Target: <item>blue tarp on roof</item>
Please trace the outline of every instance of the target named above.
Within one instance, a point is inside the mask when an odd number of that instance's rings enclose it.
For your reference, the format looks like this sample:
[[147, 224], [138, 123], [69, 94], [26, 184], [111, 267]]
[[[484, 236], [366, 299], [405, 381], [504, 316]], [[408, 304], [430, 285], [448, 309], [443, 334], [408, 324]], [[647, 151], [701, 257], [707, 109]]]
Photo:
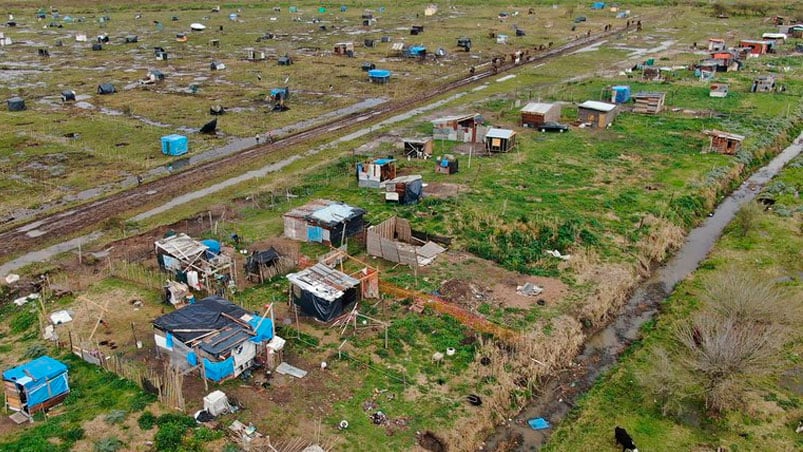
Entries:
[[374, 161], [375, 164], [380, 165], [384, 165], [395, 161], [395, 159], [389, 158], [381, 158], [383, 159], [378, 159]]
[[426, 53], [426, 47], [422, 46], [410, 46], [408, 50], [408, 54], [411, 55], [421, 55], [422, 53]]
[[23, 386], [27, 395], [27, 407], [33, 407], [62, 394], [69, 392], [69, 387], [67, 379], [67, 366], [59, 361], [47, 356], [43, 356], [24, 364], [10, 369], [2, 373], [4, 381], [11, 381]]
[[260, 316], [254, 315], [248, 323], [252, 326], [256, 334], [251, 340], [252, 342], [257, 343], [264, 341], [270, 341], [273, 337], [273, 326], [270, 318], [264, 318]]
[[605, 2], [595, 2], [593, 3], [591, 8], [596, 10], [600, 10], [605, 8]]

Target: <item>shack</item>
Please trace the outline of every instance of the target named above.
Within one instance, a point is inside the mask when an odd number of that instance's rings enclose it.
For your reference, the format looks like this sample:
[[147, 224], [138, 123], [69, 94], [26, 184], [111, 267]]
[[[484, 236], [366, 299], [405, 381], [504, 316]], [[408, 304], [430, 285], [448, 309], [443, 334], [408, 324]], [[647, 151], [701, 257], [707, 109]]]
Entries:
[[284, 269], [292, 265], [289, 259], [284, 257], [272, 246], [267, 249], [259, 251], [254, 250], [245, 263], [245, 271], [248, 279], [261, 283], [280, 274], [284, 273]]
[[485, 147], [488, 152], [507, 152], [514, 148], [516, 144], [516, 132], [509, 129], [504, 129], [492, 128], [485, 134]]
[[407, 48], [405, 55], [411, 58], [422, 58], [426, 57], [427, 51], [426, 47], [419, 45], [415, 45]]
[[161, 137], [161, 147], [163, 155], [178, 156], [188, 153], [188, 138], [185, 136], [177, 134], [171, 134]]
[[728, 93], [729, 85], [724, 83], [713, 83], [710, 85], [709, 96], [712, 97], [726, 97]]
[[714, 151], [728, 155], [734, 155], [740, 148], [745, 136], [717, 130], [706, 130], [702, 133], [710, 137], [710, 141], [706, 151], [710, 152]]
[[432, 138], [427, 137], [425, 138], [409, 138], [403, 140], [403, 149], [406, 156], [410, 158], [418, 158], [425, 159], [431, 157], [433, 150], [433, 142]]
[[210, 63], [210, 70], [215, 71], [217, 71], [224, 70], [226, 66], [225, 65], [224, 63], [216, 61], [214, 61]]
[[124, 38], [124, 42], [127, 43], [137, 43], [138, 41], [138, 36], [136, 35], [128, 35]]
[[264, 51], [249, 47], [244, 49], [245, 51], [245, 59], [249, 61], [261, 61], [266, 59], [266, 55]]
[[20, 422], [26, 419], [33, 421], [32, 417], [35, 413], [47, 410], [60, 403], [69, 395], [68, 370], [67, 366], [61, 362], [48, 356], [43, 356], [4, 371], [2, 375], [4, 384], [5, 404], [6, 409], [16, 413], [11, 418], [18, 418]]
[[648, 114], [658, 114], [663, 110], [666, 93], [662, 92], [637, 92], [633, 97], [635, 103], [633, 111], [637, 113]]
[[16, 96], [8, 99], [7, 102], [7, 107], [10, 112], [26, 110], [25, 102], [23, 98]]
[[464, 49], [467, 52], [469, 52], [472, 46], [472, 43], [470, 38], [466, 37], [459, 37], [457, 41], [457, 46]]
[[293, 60], [290, 56], [286, 55], [285, 56], [279, 57], [277, 60], [277, 64], [283, 66], [288, 66], [293, 64]]
[[407, 175], [397, 177], [388, 181], [384, 182], [385, 202], [394, 202], [403, 205], [407, 205], [417, 203], [423, 196], [423, 181], [421, 175]]
[[774, 75], [762, 75], [764, 76], [759, 76], [754, 79], [749, 92], [771, 92], [775, 91], [776, 85], [776, 81]]
[[724, 51], [726, 48], [726, 44], [724, 39], [714, 38], [710, 38], [708, 41], [708, 50], [712, 52], [720, 51]]
[[353, 42], [339, 42], [334, 44], [333, 51], [335, 55], [338, 55], [352, 57], [354, 56], [354, 46]]
[[318, 262], [313, 266], [296, 273], [291, 273], [286, 276], [291, 284], [291, 298], [294, 304], [299, 307], [304, 314], [311, 316], [322, 322], [329, 322], [338, 317], [349, 308], [359, 301], [361, 297], [360, 286], [360, 280]]
[[777, 44], [782, 44], [788, 39], [788, 35], [785, 33], [775, 33], [769, 32], [762, 34], [762, 40], [771, 41]]
[[289, 238], [295, 240], [321, 243], [337, 247], [348, 237], [362, 233], [365, 225], [363, 216], [366, 212], [362, 209], [333, 201], [320, 199], [311, 201], [288, 212], [283, 215], [284, 227], [284, 235]]
[[369, 255], [378, 257], [392, 262], [410, 266], [414, 268], [427, 265], [434, 261], [437, 256], [446, 250], [434, 242], [419, 239], [411, 228], [409, 221], [405, 219], [394, 216], [381, 223], [368, 228], [366, 236], [367, 251]]
[[172, 365], [186, 370], [199, 369], [202, 377], [217, 382], [235, 378], [255, 365], [257, 360], [269, 362], [268, 353], [278, 351], [270, 347], [278, 341], [271, 341], [275, 336], [274, 323], [272, 319], [254, 314], [221, 297], [211, 296], [156, 318], [153, 322], [154, 330], [154, 339], [159, 353], [167, 355]]
[[76, 100], [76, 95], [75, 91], [71, 90], [66, 90], [62, 91], [61, 96], [62, 102], [71, 102]]
[[618, 109], [616, 105], [597, 101], [586, 101], [578, 106], [578, 118], [581, 123], [586, 124], [593, 128], [604, 128], [610, 126], [614, 119], [618, 113]]
[[529, 103], [521, 109], [521, 125], [524, 127], [536, 128], [546, 122], [557, 122], [560, 120], [561, 110], [560, 104], [554, 103], [535, 103]]
[[457, 173], [459, 169], [458, 160], [454, 155], [446, 154], [436, 160], [435, 171], [437, 173], [445, 174], [449, 175]]
[[233, 259], [221, 250], [220, 243], [210, 240], [202, 242], [197, 241], [182, 232], [154, 242], [155, 252], [160, 269], [173, 275], [175, 279], [186, 284], [193, 289], [213, 293], [227, 285], [233, 278]]
[[740, 40], [739, 46], [743, 48], [750, 48], [750, 56], [755, 57], [769, 53], [771, 46], [772, 45], [770, 41], [762, 40]]
[[389, 158], [384, 158], [365, 163], [357, 163], [356, 172], [359, 187], [378, 188], [381, 186], [381, 182], [392, 179], [396, 177], [396, 163], [395, 159]]
[[481, 143], [483, 130], [481, 125], [484, 121], [481, 115], [474, 113], [472, 114], [449, 116], [439, 118], [432, 121], [433, 127], [433, 139], [438, 140], [444, 140], [471, 143]]

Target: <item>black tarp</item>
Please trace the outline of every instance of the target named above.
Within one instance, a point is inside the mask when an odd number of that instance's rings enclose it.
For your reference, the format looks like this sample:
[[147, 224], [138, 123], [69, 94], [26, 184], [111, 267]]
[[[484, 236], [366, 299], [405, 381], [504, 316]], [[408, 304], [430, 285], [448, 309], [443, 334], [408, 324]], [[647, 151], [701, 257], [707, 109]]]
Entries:
[[[236, 323], [220, 314], [225, 313], [235, 318], [239, 318], [248, 312], [231, 302], [219, 296], [211, 296], [157, 318], [153, 321], [153, 325], [159, 329], [170, 333], [182, 342], [187, 342], [215, 329], [219, 329]], [[205, 331], [181, 332], [175, 330], [193, 330], [203, 330]]]
[[97, 93], [102, 95], [115, 93], [116, 91], [115, 87], [110, 83], [103, 83], [98, 86]]
[[293, 302], [300, 307], [302, 312], [323, 322], [329, 322], [338, 317], [349, 308], [357, 301], [358, 288], [353, 288], [347, 289], [342, 297], [334, 301], [330, 301], [317, 297], [311, 292], [305, 291], [294, 285], [292, 292]]
[[225, 109], [223, 106], [219, 105], [214, 105], [210, 107], [210, 115], [216, 115], [214, 116], [222, 115], [225, 113]]
[[8, 111], [22, 111], [26, 109], [25, 100], [20, 97], [13, 97], [9, 99], [8, 98], [7, 103]]
[[207, 122], [200, 130], [200, 133], [209, 134], [215, 134], [216, 132], [217, 122], [217, 118], [216, 118], [211, 121]]
[[269, 266], [279, 259], [280, 255], [272, 246], [271, 248], [261, 251], [254, 251], [248, 259], [245, 265], [246, 271], [257, 274], [259, 265]]
[[76, 95], [75, 91], [69, 90], [64, 90], [66, 91], [62, 91], [61, 96], [63, 102], [74, 101], [76, 100]]

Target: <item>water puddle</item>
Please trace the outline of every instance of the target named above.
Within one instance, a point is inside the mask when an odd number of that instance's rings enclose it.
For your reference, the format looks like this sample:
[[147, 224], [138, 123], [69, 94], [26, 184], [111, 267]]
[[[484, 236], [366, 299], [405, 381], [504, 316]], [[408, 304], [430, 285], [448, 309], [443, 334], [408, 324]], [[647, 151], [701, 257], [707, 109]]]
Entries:
[[499, 427], [487, 442], [486, 450], [496, 450], [498, 444], [519, 435], [524, 439], [523, 444], [519, 450], [528, 450], [545, 445], [552, 430], [535, 431], [527, 427], [525, 420], [536, 417], [544, 417], [554, 426], [566, 415], [580, 396], [592, 387], [598, 377], [610, 369], [617, 361], [620, 354], [639, 336], [641, 327], [656, 315], [660, 305], [672, 292], [676, 285], [692, 273], [706, 256], [741, 206], [754, 199], [764, 185], [770, 181], [787, 163], [801, 153], [803, 133], [795, 142], [747, 179], [740, 187], [724, 199], [709, 218], [690, 232], [681, 248], [666, 264], [655, 271], [651, 277], [637, 288], [612, 323], [589, 338], [581, 354], [575, 359], [573, 367], [541, 388], [541, 394], [520, 412], [514, 421]]

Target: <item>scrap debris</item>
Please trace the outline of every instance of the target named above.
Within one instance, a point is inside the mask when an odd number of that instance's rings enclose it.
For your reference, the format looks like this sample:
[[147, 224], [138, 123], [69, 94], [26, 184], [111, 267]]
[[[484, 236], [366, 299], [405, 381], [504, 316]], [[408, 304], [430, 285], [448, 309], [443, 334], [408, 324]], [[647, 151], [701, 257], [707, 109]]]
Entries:
[[528, 282], [523, 285], [519, 286], [518, 285], [516, 290], [518, 294], [526, 296], [536, 296], [542, 293], [544, 289], [532, 283]]

